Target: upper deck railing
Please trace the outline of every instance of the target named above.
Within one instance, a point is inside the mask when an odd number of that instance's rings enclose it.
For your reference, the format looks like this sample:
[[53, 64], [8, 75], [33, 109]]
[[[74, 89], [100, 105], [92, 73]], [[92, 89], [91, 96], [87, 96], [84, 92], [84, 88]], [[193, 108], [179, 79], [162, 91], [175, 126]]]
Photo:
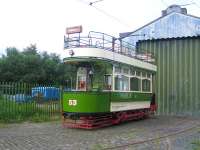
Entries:
[[136, 52], [135, 45], [129, 44], [131, 43], [126, 42], [119, 38], [116, 38], [107, 34], [99, 32], [90, 31], [88, 35], [89, 36], [80, 36], [80, 34], [68, 34], [67, 38], [65, 35], [64, 40], [64, 47], [65, 49], [70, 48], [98, 48], [111, 51], [119, 54], [124, 55], [129, 57], [138, 59], [146, 62], [153, 63], [155, 62], [155, 58], [149, 53]]

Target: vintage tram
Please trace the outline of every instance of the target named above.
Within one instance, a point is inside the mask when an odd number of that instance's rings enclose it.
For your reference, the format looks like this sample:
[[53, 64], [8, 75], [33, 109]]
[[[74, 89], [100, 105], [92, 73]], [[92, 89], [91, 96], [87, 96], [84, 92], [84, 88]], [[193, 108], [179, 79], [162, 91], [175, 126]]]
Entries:
[[91, 129], [103, 127], [118, 124], [122, 122], [143, 118], [155, 112], [156, 108], [155, 97], [155, 76], [157, 68], [154, 64], [155, 60], [150, 54], [138, 53], [134, 46], [118, 38], [99, 32], [91, 32], [86, 36], [81, 36], [79, 32], [75, 33], [68, 32], [68, 34], [65, 38], [65, 50], [68, 56], [64, 59], [64, 63], [71, 66], [70, 70], [71, 76], [67, 81], [67, 86], [63, 88], [62, 99], [62, 107], [63, 125], [66, 127], [76, 128]]

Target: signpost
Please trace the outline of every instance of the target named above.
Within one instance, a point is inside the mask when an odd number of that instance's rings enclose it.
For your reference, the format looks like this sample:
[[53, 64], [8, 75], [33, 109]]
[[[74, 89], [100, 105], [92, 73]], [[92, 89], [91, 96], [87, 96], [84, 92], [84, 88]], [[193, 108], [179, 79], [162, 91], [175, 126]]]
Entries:
[[[70, 44], [72, 47], [72, 45], [76, 46], [74, 45], [80, 45], [80, 33], [82, 33], [82, 27], [81, 25], [79, 26], [67, 27], [66, 29], [66, 33], [68, 37], [66, 39], [64, 35], [65, 44], [66, 43], [68, 43], [63, 46], [66, 48], [68, 48]], [[75, 54], [70, 52], [71, 54], [69, 55], [73, 56]], [[78, 37], [77, 35], [78, 33]]]
[[79, 26], [75, 26], [66, 28], [66, 33], [68, 34], [81, 33], [82, 31], [82, 26], [81, 25]]

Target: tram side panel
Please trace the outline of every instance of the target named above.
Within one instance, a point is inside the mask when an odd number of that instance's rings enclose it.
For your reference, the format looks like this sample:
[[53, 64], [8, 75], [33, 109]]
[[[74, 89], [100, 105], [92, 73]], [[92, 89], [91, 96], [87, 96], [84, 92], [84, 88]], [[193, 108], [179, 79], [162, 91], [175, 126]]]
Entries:
[[104, 113], [121, 111], [132, 110], [148, 108], [150, 108], [150, 105], [152, 97], [152, 93], [148, 93], [120, 92], [95, 92], [75, 91], [69, 91], [63, 93], [63, 110], [64, 112], [75, 113]]
[[75, 113], [105, 113], [110, 111], [110, 102], [109, 93], [103, 92], [92, 92], [78, 91], [74, 91], [72, 92], [64, 92], [63, 97], [63, 110], [64, 112]]

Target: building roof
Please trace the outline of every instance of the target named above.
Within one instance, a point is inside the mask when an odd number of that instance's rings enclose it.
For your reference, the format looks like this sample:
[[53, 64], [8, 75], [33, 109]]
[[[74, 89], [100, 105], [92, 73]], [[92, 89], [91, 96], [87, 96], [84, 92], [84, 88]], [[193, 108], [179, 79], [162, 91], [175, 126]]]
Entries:
[[177, 40], [190, 39], [200, 39], [200, 35], [196, 35], [198, 36], [190, 36], [180, 37], [176, 37], [162, 38], [150, 39], [142, 40], [137, 41], [139, 42], [152, 41], [165, 40]]
[[[150, 26], [148, 25], [155, 23], [153, 22], [157, 22], [157, 21], [170, 15], [173, 14], [177, 13], [182, 15], [185, 16], [186, 16], [198, 19], [200, 20], [200, 17], [199, 17], [185, 13], [184, 11], [184, 13], [175, 11], [172, 11], [168, 13], [164, 15], [163, 15], [160, 17], [154, 20], [139, 28], [131, 32], [127, 32], [121, 33], [119, 34], [120, 38], [124, 38], [129, 36], [134, 33], [146, 27], [146, 26]], [[170, 6], [166, 9], [166, 10], [173, 6], [177, 6], [179, 5], [174, 5]]]

